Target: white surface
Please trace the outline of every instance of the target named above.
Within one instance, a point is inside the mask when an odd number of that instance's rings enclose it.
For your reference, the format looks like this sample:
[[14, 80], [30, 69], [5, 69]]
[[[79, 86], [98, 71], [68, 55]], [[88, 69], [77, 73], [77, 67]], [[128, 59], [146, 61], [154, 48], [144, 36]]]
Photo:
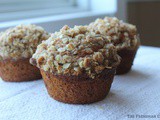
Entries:
[[160, 74], [159, 76], [160, 68], [160, 48], [146, 47], [141, 47], [138, 52], [134, 64], [132, 71], [127, 74], [115, 77], [111, 90], [108, 96], [102, 101], [88, 105], [73, 105], [61, 103], [56, 101], [49, 97], [46, 90], [42, 80], [30, 82], [16, 83], [12, 83], [4, 82], [0, 80], [0, 120], [103, 120], [110, 119], [108, 120], [120, 119], [124, 120], [125, 119], [129, 119], [127, 115], [160, 115]]

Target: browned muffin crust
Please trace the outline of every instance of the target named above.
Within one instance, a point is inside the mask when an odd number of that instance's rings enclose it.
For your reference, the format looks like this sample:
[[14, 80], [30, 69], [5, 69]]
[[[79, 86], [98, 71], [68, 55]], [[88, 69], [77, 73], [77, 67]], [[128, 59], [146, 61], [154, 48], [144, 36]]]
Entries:
[[117, 50], [120, 50], [125, 48], [130, 49], [134, 49], [137, 45], [139, 42], [139, 38], [137, 33], [137, 29], [136, 26], [135, 26], [131, 24], [126, 23], [121, 20], [120, 20], [115, 17], [105, 17], [104, 19], [100, 19], [100, 18], [95, 20], [94, 22], [90, 23], [89, 28], [92, 31], [98, 34], [101, 34], [107, 36], [116, 47]]
[[96, 102], [101, 100], [105, 98], [109, 92], [111, 87], [112, 81], [113, 83], [113, 78], [115, 73], [115, 69], [105, 69], [102, 73], [95, 77], [94, 80], [93, 80], [87, 76], [89, 75], [85, 74], [76, 76], [70, 75], [71, 76], [65, 75], [55, 75], [52, 73], [41, 70], [41, 75], [42, 73], [43, 78], [49, 94], [52, 97], [56, 100], [66, 103], [77, 104], [86, 104]]
[[119, 57], [116, 52], [116, 49], [110, 42], [107, 38], [102, 35], [98, 35], [95, 33], [88, 30], [87, 26], [76, 26], [73, 28], [69, 28], [68, 26], [64, 26], [60, 31], [53, 34], [51, 36], [48, 40], [44, 41], [38, 46], [36, 51], [31, 60], [30, 59], [31, 64], [35, 65], [39, 68], [44, 70], [45, 71], [53, 73], [59, 75], [65, 75], [63, 74], [72, 75], [78, 75], [83, 74], [83, 70], [89, 77], [94, 79], [94, 77], [101, 73], [105, 68], [111, 69], [115, 67], [119, 64], [120, 60]]
[[5, 81], [12, 82], [20, 82], [33, 80], [40, 79], [41, 77], [41, 76], [40, 72], [38, 68], [30, 64], [29, 63], [29, 59], [25, 59], [13, 60], [10, 59], [6, 60], [0, 60], [0, 74], [1, 78]]
[[1, 33], [0, 34], [0, 53], [1, 59], [5, 60], [6, 59], [16, 59], [14, 60], [25, 58], [30, 58], [35, 51], [38, 45], [39, 44], [44, 40], [48, 39], [49, 35], [50, 36], [42, 27], [34, 25], [19, 25], [12, 28], [10, 28], [5, 31]]

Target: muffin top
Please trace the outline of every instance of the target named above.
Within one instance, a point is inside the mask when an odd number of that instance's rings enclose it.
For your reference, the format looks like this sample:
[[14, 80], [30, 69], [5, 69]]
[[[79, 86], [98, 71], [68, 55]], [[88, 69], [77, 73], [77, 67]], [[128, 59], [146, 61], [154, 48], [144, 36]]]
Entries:
[[43, 41], [41, 40], [45, 40], [49, 38], [49, 34], [41, 27], [34, 25], [19, 25], [13, 28], [8, 29], [5, 31], [0, 33], [0, 58], [4, 60], [5, 59], [15, 59], [30, 58], [35, 51], [38, 45], [39, 44]]
[[113, 17], [106, 17], [103, 19], [98, 19], [91, 23], [90, 22], [89, 29], [92, 31], [98, 34], [108, 35], [107, 36], [107, 38], [112, 41], [112, 42], [116, 47], [119, 51], [119, 49], [128, 48], [133, 48], [137, 46], [138, 42], [138, 38], [136, 26], [132, 25], [133, 24], [124, 23], [124, 22], [120, 20], [115, 17], [111, 18]]
[[39, 45], [38, 45], [37, 49], [35, 53], [30, 60], [31, 63], [36, 66], [45, 71], [50, 72], [56, 74], [79, 75], [83, 73], [87, 73], [87, 74], [90, 78], [94, 78], [97, 74], [101, 73], [105, 68], [110, 69], [117, 66], [119, 63], [119, 57], [116, 52], [116, 48], [111, 44], [109, 40], [106, 40], [106, 37], [102, 35], [98, 35], [94, 32], [90, 32], [87, 27], [88, 26], [76, 26], [73, 28], [69, 28], [68, 26], [65, 26], [58, 32], [53, 33], [48, 40], [44, 41]]

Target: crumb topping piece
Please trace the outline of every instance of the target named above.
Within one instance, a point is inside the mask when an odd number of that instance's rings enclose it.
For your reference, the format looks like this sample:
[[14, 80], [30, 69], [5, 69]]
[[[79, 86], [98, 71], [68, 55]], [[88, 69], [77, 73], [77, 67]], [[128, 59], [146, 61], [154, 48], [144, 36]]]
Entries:
[[36, 66], [45, 71], [48, 71], [55, 74], [80, 75], [79, 74], [86, 72], [89, 77], [93, 78], [98, 74], [102, 72], [106, 68], [110, 69], [117, 66], [120, 62], [119, 57], [116, 52], [116, 49], [105, 36], [96, 34], [95, 32], [91, 32], [89, 31], [87, 26], [76, 26], [73, 28], [69, 28], [68, 26], [64, 26], [59, 32], [55, 32], [54, 34], [51, 34], [51, 36], [48, 40], [44, 41], [39, 45], [38, 45], [37, 49], [35, 53], [30, 60], [31, 63]]
[[138, 40], [140, 38], [138, 38], [136, 26], [132, 25], [133, 24], [124, 23], [124, 22], [120, 20], [115, 17], [106, 17], [103, 19], [96, 19], [94, 22], [90, 23], [89, 28], [92, 31], [98, 34], [102, 34], [107, 36], [112, 42], [116, 47], [118, 50], [124, 48], [135, 48], [133, 47], [137, 46]]
[[34, 25], [19, 25], [13, 28], [8, 29], [0, 34], [0, 58], [2, 59], [6, 59], [10, 58], [13, 59], [30, 58], [32, 56], [36, 49], [38, 45], [39, 44], [44, 40], [48, 39], [50, 35], [41, 27]]

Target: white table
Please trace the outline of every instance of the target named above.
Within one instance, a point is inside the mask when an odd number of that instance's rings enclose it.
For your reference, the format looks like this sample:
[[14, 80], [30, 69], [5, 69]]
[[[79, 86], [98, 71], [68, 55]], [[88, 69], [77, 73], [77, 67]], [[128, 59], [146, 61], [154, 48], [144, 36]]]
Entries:
[[[0, 120], [103, 120], [110, 119], [108, 120], [120, 119], [125, 120], [123, 119], [128, 119], [131, 117], [137, 118], [140, 117], [145, 117], [146, 119], [150, 117], [157, 117], [156, 120], [159, 118], [160, 120], [160, 48], [148, 47], [140, 47], [140, 48], [136, 57], [132, 71], [127, 74], [115, 77], [111, 90], [108, 96], [102, 101], [88, 105], [73, 105], [61, 103], [54, 100], [48, 95], [45, 87], [42, 80], [34, 81], [30, 82], [16, 83], [12, 83], [4, 82], [0, 79]], [[141, 115], [149, 115], [148, 117], [144, 116], [138, 116]]]

